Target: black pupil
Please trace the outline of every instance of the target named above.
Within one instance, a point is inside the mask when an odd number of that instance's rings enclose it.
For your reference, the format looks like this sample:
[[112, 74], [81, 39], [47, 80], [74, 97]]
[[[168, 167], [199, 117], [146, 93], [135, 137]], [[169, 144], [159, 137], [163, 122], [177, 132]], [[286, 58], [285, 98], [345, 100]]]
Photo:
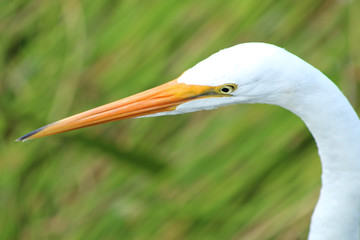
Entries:
[[223, 89], [222, 87], [222, 92], [227, 93], [231, 90], [230, 89], [229, 87], [224, 87]]

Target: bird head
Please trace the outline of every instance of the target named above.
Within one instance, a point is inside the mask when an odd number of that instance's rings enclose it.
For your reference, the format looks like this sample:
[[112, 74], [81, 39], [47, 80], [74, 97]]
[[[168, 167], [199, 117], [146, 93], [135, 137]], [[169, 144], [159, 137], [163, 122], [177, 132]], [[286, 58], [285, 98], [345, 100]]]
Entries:
[[80, 113], [45, 126], [29, 133], [18, 139], [20, 141], [37, 138], [122, 119], [141, 117], [151, 117], [155, 116], [179, 114], [196, 111], [213, 109], [225, 105], [240, 103], [272, 103], [275, 95], [288, 93], [292, 89], [286, 81], [280, 81], [284, 77], [279, 77], [278, 68], [273, 68], [275, 62], [282, 64], [284, 58], [281, 54], [290, 54], [284, 50], [273, 45], [262, 43], [244, 43], [221, 51], [204, 60], [185, 72], [178, 78], [162, 85], [117, 101]]

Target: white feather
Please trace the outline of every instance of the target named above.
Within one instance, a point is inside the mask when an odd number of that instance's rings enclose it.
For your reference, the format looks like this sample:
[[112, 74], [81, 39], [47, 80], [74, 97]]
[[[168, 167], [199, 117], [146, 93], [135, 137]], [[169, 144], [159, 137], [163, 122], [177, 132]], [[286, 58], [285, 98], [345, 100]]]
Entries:
[[286, 108], [302, 118], [316, 140], [322, 165], [322, 187], [319, 200], [312, 217], [309, 235], [309, 240], [359, 240], [360, 208], [360, 120], [348, 101], [336, 86], [323, 74], [318, 70], [294, 55], [281, 48], [266, 43], [245, 43], [223, 50], [211, 56], [187, 71], [179, 78], [177, 82], [195, 85], [202, 85], [215, 86], [230, 83], [239, 85], [232, 97], [214, 98], [208, 98], [191, 101], [178, 106], [175, 111], [160, 114], [160, 115], [177, 114], [194, 111], [211, 109], [225, 105], [239, 103], [264, 103], [277, 105]]

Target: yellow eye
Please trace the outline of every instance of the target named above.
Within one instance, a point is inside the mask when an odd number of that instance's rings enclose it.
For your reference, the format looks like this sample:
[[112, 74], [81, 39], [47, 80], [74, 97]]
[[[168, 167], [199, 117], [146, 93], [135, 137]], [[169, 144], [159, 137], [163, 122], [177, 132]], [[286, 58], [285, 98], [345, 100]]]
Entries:
[[235, 91], [237, 87], [235, 84], [226, 84], [219, 87], [219, 92], [223, 94], [229, 94]]

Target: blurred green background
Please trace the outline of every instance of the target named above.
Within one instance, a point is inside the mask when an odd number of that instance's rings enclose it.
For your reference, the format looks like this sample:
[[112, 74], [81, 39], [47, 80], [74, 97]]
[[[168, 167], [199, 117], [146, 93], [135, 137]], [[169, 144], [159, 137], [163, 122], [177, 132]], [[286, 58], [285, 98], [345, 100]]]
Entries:
[[59, 119], [149, 88], [173, 79], [202, 59], [219, 50], [242, 42], [255, 41], [269, 42], [284, 47], [319, 68], [339, 86], [359, 113], [360, 65], [360, 1], [302, 0], [241, 0], [176, 1], [98, 0], [6, 0], [0, 3], [0, 239], [251, 239], [306, 239], [311, 213], [317, 199], [320, 186], [320, 165], [315, 143], [303, 123], [291, 113], [278, 107], [261, 105], [240, 105], [179, 116], [126, 120], [22, 143], [13, 140], [32, 130]]

